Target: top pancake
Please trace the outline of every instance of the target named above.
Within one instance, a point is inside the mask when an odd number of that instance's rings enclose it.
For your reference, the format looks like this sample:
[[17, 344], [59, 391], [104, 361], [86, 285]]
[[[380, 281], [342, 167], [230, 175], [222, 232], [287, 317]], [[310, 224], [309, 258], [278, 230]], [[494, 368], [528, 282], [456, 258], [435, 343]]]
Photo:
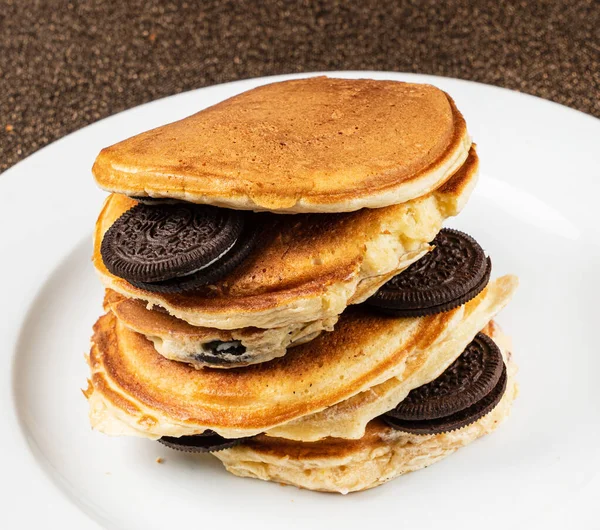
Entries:
[[466, 159], [470, 144], [464, 119], [449, 96], [434, 86], [387, 81], [341, 79], [318, 77], [264, 85], [224, 101], [184, 119], [141, 134], [102, 150], [95, 162], [93, 172], [99, 186], [106, 190], [133, 196], [167, 197], [237, 209], [266, 210], [281, 213], [354, 211], [364, 207], [375, 208], [401, 203], [427, 193], [447, 180]]

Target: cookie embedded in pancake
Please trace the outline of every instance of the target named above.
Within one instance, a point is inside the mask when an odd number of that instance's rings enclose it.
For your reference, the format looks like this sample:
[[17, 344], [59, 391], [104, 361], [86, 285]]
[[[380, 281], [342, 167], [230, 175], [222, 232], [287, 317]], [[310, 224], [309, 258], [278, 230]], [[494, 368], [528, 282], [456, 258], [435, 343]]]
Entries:
[[206, 453], [215, 452], [234, 447], [244, 442], [248, 438], [230, 439], [224, 438], [212, 431], [208, 430], [201, 434], [190, 436], [178, 437], [163, 437], [158, 440], [160, 443], [168, 447], [182, 452], [195, 453]]
[[434, 249], [381, 287], [366, 303], [390, 315], [410, 317], [428, 315], [448, 311], [465, 303], [479, 294], [488, 284], [492, 267], [490, 258], [486, 256], [480, 245], [470, 236], [457, 230], [443, 228], [432, 242]]
[[204, 367], [221, 368], [237, 368], [253, 364], [265, 362], [285, 355], [287, 348], [298, 345], [313, 339], [323, 331], [331, 331], [337, 319], [324, 319], [307, 323], [291, 324], [280, 328], [264, 329], [251, 327], [231, 330], [193, 326], [184, 321], [170, 315], [158, 307], [149, 310], [144, 302], [124, 297], [114, 291], [106, 290], [104, 304], [105, 310], [110, 310], [123, 325], [151, 340], [157, 352], [169, 359], [189, 364], [199, 369]]
[[246, 348], [240, 340], [225, 341], [215, 340], [205, 344], [206, 351], [212, 356], [206, 356], [206, 361], [210, 362], [211, 361], [215, 362], [211, 357], [219, 358], [226, 355], [230, 355], [238, 357], [246, 353]]
[[416, 434], [436, 434], [456, 430], [474, 422], [488, 413], [498, 404], [506, 388], [507, 374], [501, 351], [493, 340], [480, 332], [457, 360], [436, 379], [411, 391], [405, 399], [382, 417], [391, 427], [406, 432]]
[[138, 287], [152, 292], [173, 293], [190, 291], [213, 282], [226, 275], [244, 259], [253, 247], [256, 233], [247, 226], [245, 213], [206, 206], [181, 203], [153, 205], [138, 204], [119, 217], [106, 233], [102, 241], [101, 253], [104, 264], [110, 272]]

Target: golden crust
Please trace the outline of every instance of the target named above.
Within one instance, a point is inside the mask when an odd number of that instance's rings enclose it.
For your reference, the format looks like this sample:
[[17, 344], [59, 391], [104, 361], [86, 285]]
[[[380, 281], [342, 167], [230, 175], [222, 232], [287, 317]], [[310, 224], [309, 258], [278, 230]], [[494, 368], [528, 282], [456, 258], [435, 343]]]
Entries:
[[95, 162], [93, 172], [99, 186], [108, 191], [137, 196], [169, 197], [232, 208], [281, 212], [339, 212], [382, 207], [403, 202], [424, 195], [448, 179], [466, 159], [470, 144], [464, 119], [448, 95], [431, 85], [362, 79], [354, 80], [319, 77], [268, 84], [238, 95], [184, 119], [138, 135], [102, 150]]
[[391, 277], [406, 268], [424, 254], [446, 218], [457, 214], [464, 206], [477, 180], [478, 158], [473, 147], [468, 160], [452, 178], [438, 190], [407, 203], [374, 210], [365, 209], [357, 212], [324, 216], [311, 214], [300, 214], [296, 216], [265, 216], [258, 245], [243, 264], [223, 279], [199, 292], [177, 295], [163, 295], [144, 291], [111, 274], [102, 263], [100, 248], [103, 235], [119, 216], [136, 203], [124, 195], [112, 195], [107, 199], [96, 226], [93, 262], [105, 286], [127, 297], [145, 300], [150, 307], [160, 306], [176, 317], [193, 325], [222, 329], [238, 329], [248, 327], [273, 328], [337, 317], [349, 304], [362, 302]]
[[518, 391], [515, 379], [516, 367], [512, 361], [512, 354], [506, 345], [511, 343], [495, 323], [491, 323], [484, 331], [496, 341], [501, 348], [508, 368], [508, 379], [507, 388], [501, 401], [491, 412], [476, 422], [455, 431], [434, 435], [412, 435], [391, 429], [380, 420], [374, 420], [369, 423], [362, 438], [355, 440], [328, 438], [314, 442], [301, 442], [262, 435], [256, 437], [241, 446], [214, 453], [224, 464], [227, 470], [239, 476], [256, 478], [278, 482], [318, 491], [346, 493], [375, 487], [403, 474], [424, 468], [442, 459], [476, 439], [495, 430], [508, 415], [513, 401]]
[[[493, 282], [477, 297], [466, 305], [442, 314], [416, 318], [388, 318], [359, 307], [349, 309], [343, 314], [334, 332], [321, 335], [312, 341], [292, 349], [283, 357], [270, 362], [234, 370], [196, 370], [182, 363], [170, 361], [159, 355], [147, 339], [121, 325], [111, 312], [101, 317], [95, 325], [89, 362], [92, 373], [93, 392], [89, 393], [91, 425], [108, 434], [125, 433], [152, 438], [196, 434], [211, 429], [228, 438], [242, 437], [270, 430], [299, 418], [316, 413], [368, 390], [391, 379], [420, 381], [424, 369], [431, 379], [458, 356], [475, 334], [509, 299], [516, 283], [514, 278], [506, 277]], [[454, 348], [444, 348], [444, 356], [431, 367], [427, 359], [432, 351], [447, 343], [453, 344]], [[462, 330], [473, 329], [470, 339]], [[512, 284], [513, 288], [505, 288], [498, 284]], [[305, 429], [307, 438], [315, 434]], [[360, 415], [360, 407], [354, 412]]]

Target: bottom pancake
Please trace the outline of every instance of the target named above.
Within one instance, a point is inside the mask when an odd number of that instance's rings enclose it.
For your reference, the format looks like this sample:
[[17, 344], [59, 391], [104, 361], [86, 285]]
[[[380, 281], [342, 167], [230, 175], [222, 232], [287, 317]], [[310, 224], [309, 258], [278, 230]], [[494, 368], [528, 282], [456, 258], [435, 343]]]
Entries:
[[495, 408], [475, 422], [453, 431], [429, 435], [418, 435], [406, 433], [389, 427], [380, 419], [373, 420], [368, 425], [364, 436], [357, 440], [328, 438], [315, 442], [301, 442], [259, 435], [239, 446], [213, 454], [224, 463], [227, 470], [238, 476], [262, 479], [318, 491], [346, 493], [373, 488], [401, 475], [427, 467], [449, 455], [478, 438], [495, 430], [509, 414], [512, 403], [518, 392], [515, 380], [516, 366], [511, 360], [510, 341], [493, 322], [483, 331], [492, 337], [501, 349], [506, 364], [507, 374], [506, 389], [502, 398]]

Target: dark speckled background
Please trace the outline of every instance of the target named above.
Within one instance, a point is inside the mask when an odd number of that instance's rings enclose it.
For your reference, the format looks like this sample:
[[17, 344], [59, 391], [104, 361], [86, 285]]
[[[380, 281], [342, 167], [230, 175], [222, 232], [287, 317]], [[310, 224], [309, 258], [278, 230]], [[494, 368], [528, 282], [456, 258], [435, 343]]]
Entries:
[[125, 1], [0, 0], [0, 172], [51, 141], [105, 116], [159, 97], [225, 81], [279, 73], [344, 69], [371, 69], [426, 73], [474, 80], [528, 92], [600, 117], [600, 8], [597, 0], [463, 1], [458, 0], [364, 1], [345, 2], [327, 1]]

